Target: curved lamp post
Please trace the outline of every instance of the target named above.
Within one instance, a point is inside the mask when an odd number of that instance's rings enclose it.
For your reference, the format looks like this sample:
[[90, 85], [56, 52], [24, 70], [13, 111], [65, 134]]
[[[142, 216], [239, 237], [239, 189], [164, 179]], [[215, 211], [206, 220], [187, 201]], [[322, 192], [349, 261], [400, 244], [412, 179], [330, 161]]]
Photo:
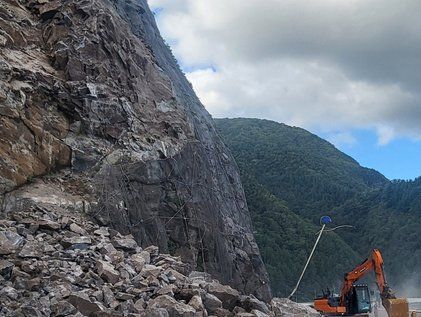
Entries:
[[293, 295], [294, 295], [298, 288], [304, 275], [311, 260], [322, 235], [324, 231], [328, 232], [333, 231], [340, 228], [347, 227], [352, 227], [353, 229], [353, 226], [347, 225], [342, 225], [331, 229], [325, 230], [326, 225], [327, 225], [332, 222], [332, 219], [328, 216], [322, 216], [320, 219], [320, 223], [322, 226], [321, 230], [317, 233], [318, 235], [315, 243], [309, 257], [308, 258], [303, 270], [298, 280], [296, 285], [291, 293], [288, 297], [288, 299], [291, 299]]

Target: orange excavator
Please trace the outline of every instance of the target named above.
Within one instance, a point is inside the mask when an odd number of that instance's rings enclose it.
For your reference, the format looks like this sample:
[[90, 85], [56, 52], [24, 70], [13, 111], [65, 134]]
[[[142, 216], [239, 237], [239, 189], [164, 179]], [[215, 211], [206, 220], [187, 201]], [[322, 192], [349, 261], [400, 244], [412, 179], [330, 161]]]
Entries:
[[356, 285], [355, 283], [369, 272], [374, 271], [378, 288], [379, 288], [382, 304], [390, 317], [408, 317], [409, 313], [408, 300], [403, 298], [396, 298], [387, 284], [383, 267], [383, 259], [381, 253], [378, 249], [374, 249], [369, 257], [361, 264], [345, 275], [344, 281], [340, 295], [334, 295], [329, 291], [314, 300], [314, 308], [322, 314], [330, 316], [353, 315], [364, 315], [368, 316], [371, 310], [370, 292], [367, 285]]

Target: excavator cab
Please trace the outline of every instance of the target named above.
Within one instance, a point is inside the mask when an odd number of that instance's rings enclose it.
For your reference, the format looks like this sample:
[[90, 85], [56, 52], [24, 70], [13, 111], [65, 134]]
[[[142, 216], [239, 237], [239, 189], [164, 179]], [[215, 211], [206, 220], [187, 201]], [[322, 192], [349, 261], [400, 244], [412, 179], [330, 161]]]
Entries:
[[370, 291], [367, 285], [354, 285], [346, 297], [346, 302], [347, 310], [348, 314], [363, 314], [370, 313], [371, 311]]
[[314, 307], [315, 309], [324, 313], [324, 315], [338, 316], [343, 315], [364, 315], [370, 313], [371, 311], [370, 291], [367, 285], [354, 285], [346, 295], [345, 300], [345, 306], [341, 306], [340, 302], [341, 298], [338, 294], [333, 294], [328, 288], [327, 292], [323, 292], [323, 296], [318, 297], [314, 302]]
[[330, 291], [329, 287], [326, 292], [324, 290], [322, 295], [315, 298], [313, 307], [318, 311], [323, 313], [323, 315], [328, 316], [341, 316], [345, 314], [346, 312], [346, 307], [340, 305], [340, 301], [341, 299], [340, 295], [334, 293]]

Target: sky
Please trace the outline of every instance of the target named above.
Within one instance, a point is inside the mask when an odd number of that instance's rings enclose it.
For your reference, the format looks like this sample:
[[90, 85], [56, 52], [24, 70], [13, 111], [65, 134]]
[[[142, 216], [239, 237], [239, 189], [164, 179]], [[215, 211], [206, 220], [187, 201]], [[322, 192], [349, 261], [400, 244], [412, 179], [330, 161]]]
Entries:
[[412, 179], [421, 175], [421, 99], [421, 1], [416, 0], [236, 0], [148, 0], [155, 13], [160, 30], [207, 110], [215, 117], [244, 117], [269, 119], [304, 128], [328, 140], [365, 166], [377, 169], [390, 179]]

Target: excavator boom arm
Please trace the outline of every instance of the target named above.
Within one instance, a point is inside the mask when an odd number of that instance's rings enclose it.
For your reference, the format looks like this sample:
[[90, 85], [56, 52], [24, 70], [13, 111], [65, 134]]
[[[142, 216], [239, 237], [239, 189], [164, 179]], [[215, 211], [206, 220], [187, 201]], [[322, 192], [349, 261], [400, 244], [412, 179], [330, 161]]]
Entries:
[[370, 257], [361, 264], [345, 275], [345, 277], [341, 293], [341, 303], [344, 304], [346, 295], [352, 288], [355, 282], [362, 278], [366, 274], [372, 270], [375, 272], [377, 285], [379, 289], [381, 295], [387, 298], [390, 296], [390, 292], [387, 286], [386, 280], [383, 268], [383, 259], [381, 253], [378, 249], [374, 249]]
[[383, 267], [383, 259], [381, 253], [378, 249], [374, 249], [369, 258], [367, 259], [353, 270], [346, 274], [345, 277], [340, 299], [340, 303], [342, 306], [346, 306], [346, 299], [347, 295], [353, 287], [354, 283], [364, 276], [366, 274], [372, 270], [374, 270], [376, 278], [376, 282], [380, 292], [382, 303], [390, 317], [406, 317], [409, 313], [408, 300], [403, 298], [397, 299], [391, 291], [387, 284]]

